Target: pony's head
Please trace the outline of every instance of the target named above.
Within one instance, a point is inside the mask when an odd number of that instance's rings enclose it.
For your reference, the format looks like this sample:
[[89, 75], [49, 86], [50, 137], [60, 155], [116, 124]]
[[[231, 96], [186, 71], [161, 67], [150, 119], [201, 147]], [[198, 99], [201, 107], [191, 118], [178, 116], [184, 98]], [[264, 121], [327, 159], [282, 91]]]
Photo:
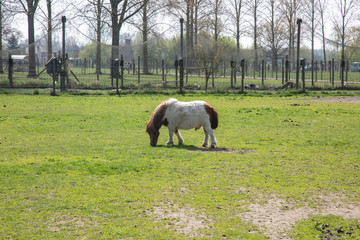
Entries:
[[150, 145], [152, 146], [156, 146], [160, 134], [159, 130], [163, 124], [167, 126], [167, 119], [163, 120], [168, 104], [168, 102], [163, 102], [154, 110], [150, 119], [146, 126], [146, 132], [149, 134], [150, 138]]
[[160, 134], [159, 130], [155, 128], [155, 127], [151, 120], [147, 123], [146, 128], [146, 132], [149, 134], [150, 138], [150, 145], [152, 146], [156, 146], [157, 144], [158, 139]]

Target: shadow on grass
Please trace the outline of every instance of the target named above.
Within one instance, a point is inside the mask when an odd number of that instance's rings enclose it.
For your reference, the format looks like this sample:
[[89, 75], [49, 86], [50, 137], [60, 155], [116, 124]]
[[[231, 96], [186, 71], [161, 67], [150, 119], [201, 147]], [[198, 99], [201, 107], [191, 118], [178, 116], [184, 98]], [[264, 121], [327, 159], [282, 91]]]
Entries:
[[191, 152], [213, 153], [230, 153], [243, 155], [245, 154], [254, 153], [257, 151], [246, 149], [241, 149], [241, 150], [225, 148], [211, 148], [197, 147], [193, 145], [157, 145], [157, 147], [166, 148], [171, 148], [182, 149], [187, 150]]

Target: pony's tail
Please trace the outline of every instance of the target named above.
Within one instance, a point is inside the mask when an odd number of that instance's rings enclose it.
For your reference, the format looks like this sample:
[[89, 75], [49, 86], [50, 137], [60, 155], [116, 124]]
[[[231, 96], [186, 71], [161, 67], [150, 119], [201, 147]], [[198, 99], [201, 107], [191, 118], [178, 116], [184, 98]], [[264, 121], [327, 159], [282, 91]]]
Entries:
[[211, 122], [211, 127], [212, 129], [216, 129], [218, 126], [218, 114], [216, 110], [212, 107], [211, 108], [211, 118], [210, 116]]

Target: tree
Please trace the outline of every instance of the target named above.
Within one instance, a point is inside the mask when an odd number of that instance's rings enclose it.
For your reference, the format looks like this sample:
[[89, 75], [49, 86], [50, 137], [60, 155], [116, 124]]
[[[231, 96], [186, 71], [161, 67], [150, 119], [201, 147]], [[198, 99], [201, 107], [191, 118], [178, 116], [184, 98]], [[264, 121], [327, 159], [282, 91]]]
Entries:
[[318, 0], [318, 4], [319, 20], [318, 20], [321, 27], [321, 35], [323, 47], [323, 54], [324, 66], [326, 70], [327, 63], [326, 46], [325, 23], [326, 24], [325, 14], [328, 3], [328, 0]]
[[[92, 42], [92, 43], [85, 45], [83, 50], [81, 50], [79, 55], [81, 59], [83, 59], [85, 58], [89, 60], [92, 59], [96, 60], [98, 56], [96, 55], [98, 54], [97, 49], [97, 45], [99, 45], [95, 42]], [[111, 56], [111, 47], [107, 45], [104, 45], [103, 44], [100, 58], [101, 62], [106, 62]]]
[[254, 52], [254, 68], [255, 72], [257, 70], [258, 62], [258, 35], [259, 37], [258, 27], [260, 19], [260, 7], [263, 1], [264, 0], [255, 0], [253, 1], [249, 1], [248, 4], [249, 9], [249, 13], [252, 17], [253, 22], [250, 22], [250, 24], [252, 28], [253, 33], [252, 34], [253, 38]]
[[37, 14], [37, 23], [39, 23], [46, 30], [47, 34], [47, 59], [49, 59], [52, 57], [53, 49], [53, 31], [61, 26], [61, 20], [60, 22], [61, 17], [66, 10], [66, 9], [58, 7], [60, 6], [55, 5], [55, 9], [61, 9], [60, 11], [56, 11], [54, 15], [52, 10], [53, 8], [55, 3], [59, 3], [54, 0], [46, 0], [46, 7], [45, 7], [40, 4], [39, 3], [38, 10], [39, 14]]
[[316, 10], [318, 9], [317, 4], [317, 0], [306, 0], [305, 3], [304, 1], [305, 5], [303, 16], [304, 15], [306, 20], [305, 27], [306, 25], [309, 30], [311, 35], [310, 37], [311, 45], [311, 76], [312, 82], [313, 84], [314, 76], [314, 54], [315, 48], [314, 50], [315, 38], [315, 32], [317, 27], [317, 23], [316, 18], [317, 14]]
[[223, 27], [222, 24], [221, 16], [223, 13], [223, 4], [222, 0], [214, 0], [209, 2], [212, 3], [213, 15], [213, 18], [211, 22], [214, 33], [214, 40], [217, 41], [218, 41], [219, 36]]
[[244, 5], [244, 0], [230, 0], [230, 9], [228, 9], [230, 20], [235, 26], [235, 30], [233, 32], [232, 30], [234, 37], [235, 35], [236, 42], [237, 51], [236, 49], [237, 57], [238, 59], [240, 55], [240, 38], [243, 32], [241, 26], [244, 15], [243, 11]]
[[195, 48], [198, 43], [198, 33], [202, 30], [211, 26], [211, 23], [209, 19], [210, 11], [211, 10], [207, 7], [210, 3], [206, 0], [169, 0], [168, 8], [171, 15], [173, 15], [177, 20], [186, 16], [185, 20], [186, 34], [185, 33], [186, 41], [186, 58], [187, 56], [186, 66], [191, 66], [192, 64], [190, 60], [195, 57]]
[[19, 10], [27, 15], [28, 27], [28, 40], [29, 56], [29, 60], [28, 77], [31, 78], [36, 76], [36, 68], [35, 47], [35, 38], [34, 21], [35, 13], [38, 6], [39, 0], [17, 0], [17, 3], [20, 4], [22, 10]]
[[144, 0], [144, 5], [141, 11], [137, 14], [139, 18], [132, 18], [130, 21], [131, 24], [140, 30], [142, 37], [142, 51], [143, 71], [144, 75], [149, 73], [149, 42], [150, 36], [152, 32], [156, 34], [155, 26], [156, 27], [158, 23], [157, 19], [160, 13], [164, 13], [164, 7], [167, 7], [166, 2], [162, 1], [148, 0]]
[[301, 7], [300, 0], [281, 0], [280, 6], [281, 12], [285, 18], [286, 20], [288, 32], [288, 54], [291, 64], [292, 62], [294, 67], [295, 65], [295, 47], [296, 29], [297, 25], [296, 22], [297, 18], [297, 14]]
[[345, 49], [345, 54], [350, 62], [354, 62], [359, 61], [360, 57], [360, 47], [359, 49], [360, 43], [360, 27], [358, 26], [354, 27], [352, 27], [350, 31], [350, 38], [349, 42], [350, 46], [347, 46], [346, 51]]
[[3, 3], [1, 0], [0, 5], [0, 74], [3, 74], [4, 73], [3, 69], [2, 56], [2, 41], [3, 31], [3, 27], [2, 20], [3, 16], [2, 7]]
[[268, 17], [264, 19], [264, 24], [260, 28], [260, 40], [267, 56], [272, 60], [272, 70], [275, 71], [278, 69], [278, 59], [284, 55], [285, 49], [285, 41], [286, 37], [285, 34], [285, 30], [283, 22], [283, 18], [278, 14], [274, 11], [279, 7], [279, 3], [274, 0], [268, 0], [266, 7], [268, 14], [266, 14]]
[[111, 19], [112, 39], [112, 44], [111, 59], [114, 60], [119, 58], [120, 31], [124, 23], [132, 17], [142, 9], [144, 5], [144, 0], [110, 0], [110, 7], [106, 7], [106, 9], [110, 14]]
[[[333, 16], [334, 16], [332, 20], [333, 22], [336, 33], [340, 38], [341, 44], [341, 63], [343, 63], [344, 63], [345, 59], [345, 48], [348, 43], [349, 38], [350, 34], [349, 34], [353, 20], [354, 19], [356, 19], [356, 14], [360, 14], [356, 11], [359, 9], [360, 0], [336, 0], [337, 9]], [[344, 80], [343, 76], [341, 77], [342, 81], [342, 86], [344, 86]], [[343, 70], [344, 65], [342, 64], [341, 65]]]
[[226, 59], [231, 50], [221, 40], [215, 41], [216, 40], [207, 34], [203, 33], [197, 37], [199, 37], [199, 43], [195, 46], [196, 60], [196, 65], [204, 71], [205, 77], [205, 92], [207, 92], [208, 87], [208, 83], [210, 76], [215, 74], [219, 67]]
[[6, 45], [9, 50], [14, 50], [19, 48], [19, 37], [21, 33], [18, 31], [12, 33], [11, 34], [8, 38], [7, 40], [7, 44]]
[[80, 18], [84, 20], [84, 22], [91, 30], [91, 32], [95, 32], [96, 44], [96, 57], [94, 58], [96, 61], [96, 69], [95, 73], [98, 74], [102, 74], [101, 67], [101, 55], [102, 50], [101, 46], [102, 38], [102, 34], [104, 30], [105, 26], [105, 20], [103, 19], [105, 14], [104, 4], [104, 0], [87, 0], [87, 3], [83, 6], [79, 7], [73, 4], [80, 14]]

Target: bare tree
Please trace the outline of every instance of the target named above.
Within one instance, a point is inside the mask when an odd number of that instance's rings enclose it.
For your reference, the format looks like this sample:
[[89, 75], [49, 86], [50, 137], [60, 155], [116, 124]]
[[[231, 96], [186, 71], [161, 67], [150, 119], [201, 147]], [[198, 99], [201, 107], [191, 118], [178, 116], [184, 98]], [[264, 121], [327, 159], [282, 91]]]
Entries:
[[214, 39], [217, 43], [220, 34], [223, 28], [222, 17], [222, 16], [224, 12], [223, 5], [223, 1], [221, 0], [215, 0], [208, 2], [211, 4], [209, 4], [213, 10], [212, 14], [213, 16], [213, 20], [212, 18], [211, 23], [214, 33]]
[[2, 8], [3, 3], [1, 0], [0, 5], [0, 74], [3, 74], [4, 73], [3, 69], [2, 54], [2, 43], [3, 29], [3, 25], [2, 21], [3, 17], [3, 13]]
[[[171, 15], [172, 15], [177, 19], [184, 18], [182, 17], [186, 16], [185, 20], [186, 28], [186, 56], [189, 58], [194, 57], [196, 51], [194, 49], [198, 43], [198, 35], [200, 31], [210, 26], [209, 18], [210, 12], [210, 8], [207, 8], [208, 4], [207, 0], [169, 0], [168, 9]], [[187, 66], [191, 66], [193, 63], [186, 61]]]
[[91, 32], [94, 32], [96, 36], [96, 74], [102, 74], [101, 67], [101, 50], [102, 34], [106, 25], [105, 17], [104, 0], [87, 0], [84, 6], [78, 6], [74, 4], [72, 5], [77, 9], [80, 18], [84, 20], [84, 22], [91, 30]]
[[285, 31], [285, 27], [283, 23], [283, 19], [281, 15], [275, 11], [279, 6], [279, 2], [272, 0], [268, 0], [266, 3], [267, 16], [264, 20], [264, 24], [260, 28], [261, 32], [260, 37], [261, 35], [260, 41], [262, 46], [265, 50], [266, 55], [272, 60], [272, 70], [275, 71], [278, 69], [278, 58], [284, 55], [285, 49], [286, 40]]
[[203, 70], [205, 74], [205, 92], [207, 92], [208, 87], [208, 83], [210, 76], [215, 74], [220, 65], [224, 62], [229, 52], [225, 45], [220, 41], [215, 41], [215, 39], [205, 34], [199, 34], [199, 44], [195, 46], [196, 58], [196, 62], [197, 66]]
[[164, 13], [164, 7], [167, 7], [167, 2], [151, 0], [144, 0], [144, 5], [141, 11], [138, 12], [138, 16], [141, 18], [134, 18], [130, 20], [131, 24], [140, 30], [142, 37], [142, 50], [143, 58], [142, 56], [143, 64], [143, 73], [148, 75], [149, 71], [148, 51], [149, 43], [148, 45], [149, 36], [152, 32], [155, 33], [155, 28], [158, 23], [157, 19], [160, 13]]
[[318, 0], [318, 5], [319, 19], [318, 19], [320, 23], [319, 23], [321, 27], [321, 33], [323, 48], [323, 56], [324, 64], [325, 70], [327, 65], [326, 47], [326, 43], [325, 26], [326, 22], [325, 15], [328, 3], [328, 0]]
[[39, 3], [39, 0], [17, 0], [15, 1], [10, 3], [11, 5], [12, 10], [15, 14], [18, 13], [24, 13], [27, 15], [28, 29], [28, 40], [29, 56], [29, 60], [28, 77], [31, 78], [36, 76], [36, 68], [35, 47], [35, 38], [34, 21], [35, 13]]
[[305, 25], [310, 32], [311, 50], [311, 76], [312, 82], [313, 84], [314, 76], [314, 54], [315, 34], [317, 26], [317, 21], [316, 20], [317, 16], [317, 12], [316, 10], [318, 9], [317, 5], [318, 1], [316, 0], [305, 0], [304, 3], [305, 3], [305, 7], [303, 13], [304, 18], [305, 16], [306, 22], [305, 20]]
[[232, 31], [234, 35], [236, 40], [237, 52], [237, 58], [239, 58], [240, 54], [240, 38], [243, 32], [243, 30], [241, 28], [242, 23], [244, 15], [244, 0], [230, 0], [230, 6], [228, 10], [230, 19], [230, 21], [235, 25], [235, 29], [236, 30]]
[[41, 25], [47, 32], [47, 59], [49, 59], [52, 57], [53, 49], [53, 45], [52, 41], [53, 31], [61, 27], [61, 18], [62, 14], [66, 11], [66, 7], [65, 9], [56, 5], [55, 4], [55, 9], [57, 10], [62, 9], [59, 11], [55, 12], [55, 14], [53, 14], [53, 10], [54, 4], [59, 3], [54, 0], [46, 0], [46, 7], [40, 5], [39, 3], [38, 10], [39, 14], [36, 15], [37, 23]]
[[291, 59], [291, 63], [293, 63], [294, 68], [295, 66], [295, 48], [296, 28], [297, 24], [296, 23], [297, 18], [297, 14], [300, 9], [301, 6], [300, 1], [302, 0], [281, 0], [281, 4], [279, 5], [282, 13], [286, 20], [288, 32], [288, 51], [289, 59]]
[[46, 0], [47, 5], [48, 19], [47, 18], [48, 41], [47, 58], [48, 60], [51, 59], [52, 55], [52, 1], [50, 0]]
[[263, 2], [263, 0], [255, 0], [251, 1], [248, 1], [249, 13], [252, 17], [253, 22], [250, 22], [250, 24], [252, 28], [253, 33], [252, 34], [253, 38], [254, 52], [254, 68], [255, 72], [257, 70], [258, 62], [258, 40], [259, 34], [258, 30], [259, 22], [261, 21], [260, 16], [261, 10], [260, 8]]
[[112, 47], [111, 56], [112, 60], [113, 60], [119, 57], [120, 32], [123, 24], [127, 21], [142, 9], [145, 3], [145, 0], [110, 0], [110, 7], [106, 7], [106, 11], [107, 10], [111, 17], [112, 40]]
[[[347, 44], [348, 39], [349, 41], [349, 32], [351, 29], [351, 25], [354, 21], [355, 18], [356, 20], [356, 14], [360, 14], [358, 12], [360, 1], [358, 0], [336, 0], [336, 7], [337, 5], [336, 11], [333, 15], [333, 19], [332, 19], [336, 33], [340, 38], [341, 44], [341, 63], [343, 63], [344, 63], [345, 59], [345, 47]], [[342, 76], [342, 87], [344, 84], [344, 80]], [[345, 65], [341, 64], [343, 68], [344, 66]]]

